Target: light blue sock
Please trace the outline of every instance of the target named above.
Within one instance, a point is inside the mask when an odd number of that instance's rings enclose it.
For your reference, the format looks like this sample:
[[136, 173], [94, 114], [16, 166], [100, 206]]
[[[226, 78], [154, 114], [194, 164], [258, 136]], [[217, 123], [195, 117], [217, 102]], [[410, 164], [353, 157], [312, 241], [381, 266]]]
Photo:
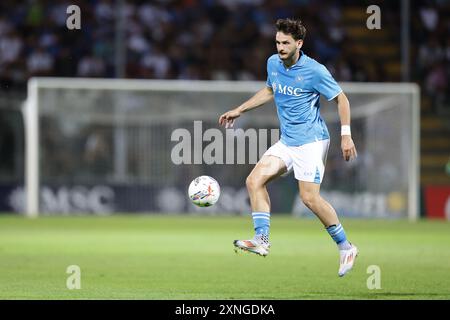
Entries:
[[347, 250], [351, 248], [351, 243], [347, 240], [346, 235], [344, 229], [341, 224], [337, 224], [339, 225], [332, 225], [326, 228], [327, 231], [338, 246], [339, 250]]
[[270, 229], [270, 213], [262, 212], [253, 212], [252, 215], [254, 225], [255, 235], [260, 238], [267, 242], [268, 242], [269, 233]]

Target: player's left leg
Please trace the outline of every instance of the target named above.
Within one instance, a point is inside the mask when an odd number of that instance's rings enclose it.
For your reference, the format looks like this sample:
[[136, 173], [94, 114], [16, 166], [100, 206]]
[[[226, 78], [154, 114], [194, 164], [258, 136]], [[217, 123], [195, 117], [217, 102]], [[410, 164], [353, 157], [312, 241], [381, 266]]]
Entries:
[[338, 275], [342, 277], [343, 276], [352, 269], [356, 257], [358, 253], [357, 247], [351, 244], [347, 239], [345, 231], [337, 216], [336, 212], [332, 206], [324, 199], [320, 195], [320, 185], [312, 182], [299, 181], [300, 196], [303, 202], [320, 220], [332, 238], [336, 243], [339, 249], [340, 255], [340, 266]]
[[339, 220], [335, 210], [327, 201], [320, 196], [320, 185], [324, 176], [326, 158], [329, 144], [329, 140], [323, 140], [297, 147], [293, 161], [293, 166], [296, 178], [299, 182], [300, 197], [305, 205], [317, 216], [339, 248], [340, 254], [340, 261], [339, 276], [342, 276], [352, 269], [354, 261], [358, 252], [356, 246], [352, 245], [347, 239], [345, 231]]

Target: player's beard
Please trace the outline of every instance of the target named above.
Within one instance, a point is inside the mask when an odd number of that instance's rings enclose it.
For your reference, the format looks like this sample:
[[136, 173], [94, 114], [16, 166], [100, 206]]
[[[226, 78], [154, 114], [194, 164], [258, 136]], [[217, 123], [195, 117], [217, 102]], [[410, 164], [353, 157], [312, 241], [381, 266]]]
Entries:
[[293, 61], [294, 57], [296, 53], [297, 49], [296, 49], [292, 51], [287, 55], [288, 56], [282, 57], [280, 56], [280, 52], [279, 55], [280, 59], [284, 62], [288, 62]]

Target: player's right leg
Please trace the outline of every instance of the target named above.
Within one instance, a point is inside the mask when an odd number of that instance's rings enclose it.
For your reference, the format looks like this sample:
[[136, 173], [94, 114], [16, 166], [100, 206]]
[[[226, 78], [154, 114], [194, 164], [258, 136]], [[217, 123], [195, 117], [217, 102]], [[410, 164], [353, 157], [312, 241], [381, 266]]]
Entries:
[[270, 216], [270, 200], [266, 186], [269, 182], [283, 174], [287, 171], [287, 167], [286, 162], [282, 160], [280, 156], [270, 154], [273, 150], [269, 154], [265, 154], [256, 165], [246, 180], [246, 184], [250, 199], [255, 235], [253, 239], [245, 240], [235, 240], [233, 243], [235, 248], [265, 256], [268, 254], [270, 245], [269, 240]]
[[287, 169], [284, 161], [277, 156], [269, 155], [264, 155], [255, 166], [249, 175], [246, 180], [246, 186], [249, 194], [251, 207], [253, 212], [270, 212], [270, 199], [267, 190], [266, 185], [271, 181], [285, 173]]

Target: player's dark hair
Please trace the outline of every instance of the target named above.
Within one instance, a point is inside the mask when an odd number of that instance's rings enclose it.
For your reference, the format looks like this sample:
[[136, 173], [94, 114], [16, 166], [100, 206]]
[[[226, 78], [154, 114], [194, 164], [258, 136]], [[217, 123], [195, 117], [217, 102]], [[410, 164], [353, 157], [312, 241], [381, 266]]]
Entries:
[[294, 39], [295, 40], [304, 40], [306, 35], [306, 29], [304, 25], [302, 24], [301, 20], [298, 20], [286, 18], [287, 19], [278, 19], [276, 23], [276, 30], [285, 34], [290, 34]]

